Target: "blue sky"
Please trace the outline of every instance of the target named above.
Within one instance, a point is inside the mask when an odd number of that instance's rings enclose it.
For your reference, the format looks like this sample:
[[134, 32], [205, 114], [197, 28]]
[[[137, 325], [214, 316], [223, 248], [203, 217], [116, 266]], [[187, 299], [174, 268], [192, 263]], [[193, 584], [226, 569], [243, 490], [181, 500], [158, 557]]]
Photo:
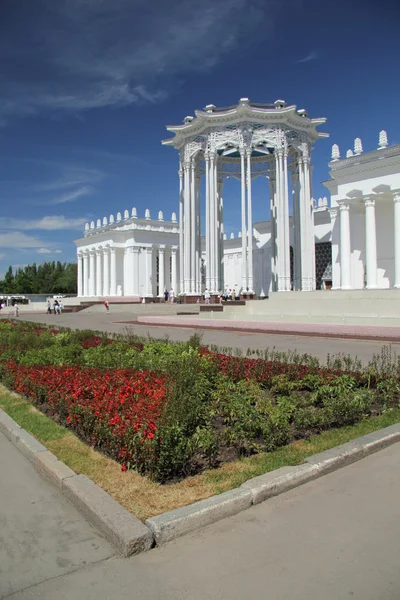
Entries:
[[[84, 222], [136, 206], [140, 217], [148, 207], [155, 218], [159, 209], [168, 217], [178, 206], [177, 152], [159, 143], [169, 135], [164, 126], [181, 123], [183, 118], [210, 103], [220, 106], [235, 104], [241, 96], [256, 102], [274, 102], [278, 97], [309, 111], [309, 117], [328, 117], [321, 130], [331, 133], [330, 139], [317, 141], [314, 157], [314, 197], [329, 195], [320, 182], [327, 178], [332, 143], [339, 143], [343, 156], [356, 137], [361, 137], [365, 151], [377, 148], [379, 130], [387, 129], [390, 144], [400, 143], [399, 100], [400, 96], [398, 27], [400, 10], [395, 0], [374, 1], [364, 0], [201, 0], [1, 0], [0, 13], [0, 276], [10, 263], [15, 266], [48, 260], [74, 261], [75, 257], [74, 239], [80, 236]], [[224, 195], [226, 232], [238, 231], [240, 187], [229, 181]], [[256, 180], [253, 193], [255, 222], [268, 216], [266, 181]]]

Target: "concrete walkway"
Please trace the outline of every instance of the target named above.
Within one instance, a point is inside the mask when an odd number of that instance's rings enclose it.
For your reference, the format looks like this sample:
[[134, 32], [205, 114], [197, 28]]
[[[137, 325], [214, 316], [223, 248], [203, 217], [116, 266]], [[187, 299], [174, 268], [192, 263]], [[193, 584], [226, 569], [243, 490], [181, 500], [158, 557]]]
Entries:
[[163, 547], [129, 559], [112, 556], [113, 551], [54, 489], [41, 480], [30, 464], [4, 438], [0, 438], [1, 524], [0, 569], [1, 598], [11, 600], [190, 600], [242, 600], [250, 597], [275, 600], [348, 600], [398, 600], [400, 596], [400, 479], [398, 475], [400, 463], [400, 443], [354, 464], [195, 533], [177, 540]]
[[30, 463], [12, 444], [4, 435], [0, 432], [0, 598], [6, 598], [11, 594], [34, 586], [91, 564], [100, 562], [116, 554], [114, 548], [90, 525], [84, 520], [80, 514], [64, 497], [57, 489], [42, 479]]
[[[140, 336], [160, 338], [168, 337], [175, 341], [185, 341], [195, 333], [202, 333], [203, 344], [213, 344], [223, 347], [241, 348], [245, 353], [248, 348], [257, 349], [274, 348], [280, 351], [297, 350], [301, 353], [309, 353], [325, 362], [328, 353], [332, 355], [341, 353], [357, 356], [365, 363], [372, 359], [374, 353], [380, 353], [383, 346], [387, 346], [388, 342], [345, 339], [331, 339], [323, 337], [312, 336], [229, 331], [195, 329], [188, 327], [151, 326], [146, 324], [137, 324], [137, 317], [151, 313], [156, 315], [159, 310], [156, 305], [145, 307], [140, 306], [120, 309], [116, 312], [112, 306], [111, 312], [101, 311], [90, 313], [86, 311], [75, 313], [64, 314], [60, 316], [35, 313], [21, 314], [21, 318], [35, 322], [51, 325], [56, 324], [76, 329], [91, 329], [104, 331], [110, 333], [122, 333], [128, 330]], [[400, 356], [400, 344], [392, 343], [392, 348]], [[128, 320], [134, 325], [127, 325]]]

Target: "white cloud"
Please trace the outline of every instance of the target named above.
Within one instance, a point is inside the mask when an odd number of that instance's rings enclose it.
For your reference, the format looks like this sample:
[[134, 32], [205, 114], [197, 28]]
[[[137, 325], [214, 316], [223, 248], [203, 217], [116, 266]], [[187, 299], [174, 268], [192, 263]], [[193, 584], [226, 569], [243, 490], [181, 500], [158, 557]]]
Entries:
[[32, 236], [27, 235], [19, 231], [14, 231], [12, 232], [0, 232], [0, 248], [6, 248], [21, 249], [42, 247], [43, 243], [42, 241]]
[[[0, 120], [15, 116], [33, 115], [45, 111], [69, 111], [78, 112], [97, 107], [124, 106], [139, 102], [152, 103], [161, 101], [176, 84], [177, 76], [212, 68], [237, 49], [243, 54], [270, 33], [276, 13], [291, 4], [296, 4], [298, 0], [225, 0], [221, 2], [210, 0], [195, 3], [184, 0], [153, 0], [150, 4], [140, 0], [40, 0], [39, 9], [28, 10], [23, 14], [11, 4], [7, 17], [14, 26], [8, 28], [5, 21], [0, 38], [0, 53], [9, 69], [5, 68], [0, 77]], [[27, 77], [27, 70], [37, 76]]]
[[317, 52], [313, 51], [304, 57], [295, 61], [298, 64], [310, 62], [310, 61], [318, 59], [318, 55]]
[[33, 230], [68, 230], [66, 229], [82, 230], [85, 222], [88, 219], [83, 217], [77, 218], [67, 218], [61, 214], [56, 216], [47, 216], [37, 219], [23, 219], [0, 217], [0, 229]]
[[74, 201], [83, 196], [91, 195], [93, 192], [93, 188], [89, 186], [82, 186], [80, 188], [63, 193], [57, 196], [52, 198], [48, 203], [54, 205]]
[[62, 250], [58, 249], [54, 250], [54, 251], [47, 248], [39, 248], [39, 249], [35, 251], [39, 254], [57, 254], [62, 253]]

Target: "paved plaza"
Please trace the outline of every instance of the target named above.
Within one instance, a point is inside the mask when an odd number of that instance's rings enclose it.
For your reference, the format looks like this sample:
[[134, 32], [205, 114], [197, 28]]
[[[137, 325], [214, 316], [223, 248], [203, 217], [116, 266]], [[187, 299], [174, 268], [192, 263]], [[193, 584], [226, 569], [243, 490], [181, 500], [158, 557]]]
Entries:
[[[50, 315], [40, 312], [21, 311], [19, 318], [50, 325], [56, 324], [74, 329], [92, 329], [112, 333], [122, 333], [129, 330], [140, 336], [151, 336], [157, 338], [168, 338], [175, 341], [183, 341], [188, 340], [190, 336], [196, 333], [202, 333], [203, 344], [213, 344], [223, 347], [239, 348], [246, 352], [248, 348], [255, 349], [275, 348], [280, 351], [296, 350], [301, 353], [310, 353], [324, 362], [328, 354], [333, 355], [341, 353], [357, 356], [365, 363], [369, 361], [375, 353], [380, 353], [383, 346], [387, 346], [388, 342], [331, 338], [312, 336], [260, 333], [214, 330], [202, 330], [198, 328], [165, 326], [153, 326], [135, 323], [138, 317], [165, 314], [173, 315], [183, 310], [191, 310], [187, 307], [158, 305], [130, 305], [129, 307], [113, 306], [108, 314], [102, 306], [98, 306], [76, 313], [65, 313], [60, 316], [52, 314]], [[396, 353], [400, 355], [400, 343], [392, 343], [391, 346]], [[6, 312], [3, 317], [11, 316], [11, 310], [9, 316]]]
[[400, 461], [400, 443], [356, 463], [222, 521], [149, 552], [127, 559], [122, 559], [53, 486], [42, 480], [29, 461], [19, 453], [5, 437], [0, 434], [0, 600], [17, 600], [183, 600], [265, 598], [280, 600], [345, 600], [397, 600], [400, 596], [400, 571], [398, 565], [400, 550], [400, 480], [398, 476]]

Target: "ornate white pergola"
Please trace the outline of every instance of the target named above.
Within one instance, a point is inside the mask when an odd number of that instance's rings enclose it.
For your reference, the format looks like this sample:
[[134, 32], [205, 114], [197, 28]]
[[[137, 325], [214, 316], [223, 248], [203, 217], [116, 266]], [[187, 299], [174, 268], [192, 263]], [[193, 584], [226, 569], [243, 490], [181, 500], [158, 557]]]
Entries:
[[313, 208], [311, 194], [311, 145], [319, 138], [328, 137], [328, 134], [318, 132], [315, 127], [326, 122], [325, 118], [309, 119], [305, 110], [297, 110], [296, 106], [288, 106], [280, 99], [271, 104], [256, 104], [243, 97], [236, 106], [220, 108], [208, 104], [203, 111], [195, 111], [195, 117], [187, 116], [182, 125], [166, 127], [175, 137], [161, 142], [177, 149], [180, 154], [179, 180], [180, 186], [179, 219], [180, 275], [180, 292], [187, 296], [198, 296], [202, 291], [200, 205], [200, 182], [204, 173], [206, 202], [205, 247], [206, 287], [215, 294], [224, 287], [223, 260], [223, 182], [229, 176], [241, 181], [242, 294], [252, 294], [254, 289], [253, 252], [254, 245], [252, 209], [252, 179], [263, 175], [269, 179], [272, 239], [271, 261], [272, 287], [274, 291], [288, 291], [292, 289], [290, 261], [289, 198], [291, 193], [294, 229], [293, 289], [308, 291], [315, 289], [315, 262]]

